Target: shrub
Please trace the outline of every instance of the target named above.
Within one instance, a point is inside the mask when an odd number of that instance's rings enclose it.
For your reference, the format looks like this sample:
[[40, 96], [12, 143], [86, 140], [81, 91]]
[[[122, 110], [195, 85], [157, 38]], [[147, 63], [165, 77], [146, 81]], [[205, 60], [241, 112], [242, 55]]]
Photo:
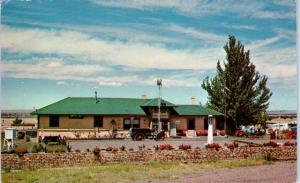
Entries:
[[101, 149], [97, 146], [93, 149], [93, 153], [96, 155], [100, 153]]
[[25, 133], [23, 132], [18, 132], [17, 134], [17, 138], [20, 139], [24, 139], [25, 135]]
[[129, 148], [129, 151], [134, 151], [134, 149], [133, 148]]
[[32, 153], [45, 152], [46, 152], [46, 149], [42, 144], [38, 143], [39, 144], [34, 144], [31, 150]]
[[274, 141], [270, 141], [263, 144], [265, 146], [269, 146], [276, 147], [280, 145], [276, 142]]
[[287, 139], [296, 139], [297, 135], [296, 132], [292, 131], [289, 131], [286, 135]]
[[77, 149], [76, 148], [75, 152], [81, 152], [81, 150]]
[[286, 141], [285, 143], [284, 141], [284, 146], [295, 146], [296, 144], [296, 142], [290, 141]]
[[14, 121], [13, 119], [12, 127], [13, 126], [20, 126], [22, 123], [22, 119], [19, 119], [17, 116]]
[[223, 130], [221, 131], [220, 132], [220, 136], [225, 136], [225, 131]]
[[173, 150], [174, 148], [172, 145], [168, 144], [163, 144], [159, 146], [159, 150]]
[[87, 147], [86, 152], [90, 152], [90, 149], [88, 148]]
[[139, 150], [142, 150], [146, 148], [147, 147], [143, 144], [142, 146], [138, 146]]
[[180, 146], [179, 144], [179, 149], [184, 150], [191, 149], [191, 146], [187, 144], [181, 144]]
[[208, 131], [206, 130], [197, 130], [196, 133], [197, 136], [207, 136], [208, 135]]
[[217, 150], [222, 147], [217, 143], [210, 143], [212, 144], [208, 144], [207, 143], [206, 148], [215, 148]]
[[113, 149], [113, 147], [111, 146], [109, 146], [104, 150], [108, 151], [112, 151]]
[[28, 150], [25, 148], [17, 148], [16, 147], [15, 152], [18, 156], [22, 156], [26, 153], [28, 153]]
[[126, 149], [126, 147], [125, 146], [121, 146], [119, 149], [122, 151], [125, 151]]
[[224, 144], [226, 148], [227, 147], [229, 149], [234, 149], [235, 148], [235, 144], [233, 143], [226, 143]]
[[72, 148], [72, 146], [70, 146], [69, 142], [66, 146], [68, 152], [71, 152]]
[[25, 140], [26, 142], [30, 142], [30, 136], [29, 135], [25, 135]]

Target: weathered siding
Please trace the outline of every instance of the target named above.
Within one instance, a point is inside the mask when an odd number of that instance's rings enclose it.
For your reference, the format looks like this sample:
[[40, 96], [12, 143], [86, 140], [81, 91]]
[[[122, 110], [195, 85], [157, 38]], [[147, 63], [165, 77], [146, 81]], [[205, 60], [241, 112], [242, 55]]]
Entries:
[[[194, 118], [195, 120], [195, 130], [204, 130], [204, 118], [206, 117], [202, 116], [196, 117], [190, 116], [180, 117], [172, 116], [171, 120], [172, 122], [176, 122], [177, 120], [176, 127], [177, 129], [182, 130], [187, 130], [188, 123], [188, 119]], [[214, 116], [212, 119], [213, 124], [213, 128], [215, 131], [216, 127], [216, 119]]]
[[78, 129], [90, 129], [94, 128], [94, 118], [95, 117], [86, 115], [81, 119], [70, 119], [68, 115], [65, 115], [59, 116], [59, 127], [49, 127], [49, 116], [47, 115], [41, 115], [40, 118], [39, 125], [39, 129]]
[[[59, 116], [59, 127], [49, 127], [49, 116], [47, 115], [41, 115], [40, 118], [39, 125], [39, 129], [93, 129], [94, 127], [94, 116], [90, 115], [84, 115], [84, 118], [80, 119], [70, 119], [68, 115], [65, 115]], [[136, 117], [128, 116], [104, 116], [103, 119], [103, 129], [111, 129], [112, 125], [111, 126], [111, 121], [114, 120], [116, 121], [116, 125], [118, 130], [122, 130], [123, 128], [123, 119], [126, 118], [131, 118], [132, 120], [135, 118], [140, 118], [140, 126], [141, 128], [145, 128], [149, 127], [149, 121], [147, 117]]]

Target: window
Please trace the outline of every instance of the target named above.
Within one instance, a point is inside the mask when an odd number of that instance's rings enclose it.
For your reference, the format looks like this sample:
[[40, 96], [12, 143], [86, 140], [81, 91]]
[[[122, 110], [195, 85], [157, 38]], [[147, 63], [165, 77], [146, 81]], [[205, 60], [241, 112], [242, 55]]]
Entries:
[[132, 127], [135, 128], [140, 128], [140, 119], [138, 118], [134, 118]]
[[124, 118], [123, 123], [123, 129], [125, 130], [129, 130], [131, 127], [131, 122], [130, 118]]
[[195, 130], [195, 119], [188, 119], [188, 130]]
[[83, 119], [84, 116], [82, 115], [76, 115], [73, 114], [69, 115], [69, 118], [72, 119]]
[[94, 127], [102, 128], [103, 126], [103, 116], [94, 116]]
[[56, 116], [53, 115], [51, 116], [49, 116], [49, 127], [59, 127], [59, 116], [55, 115]]

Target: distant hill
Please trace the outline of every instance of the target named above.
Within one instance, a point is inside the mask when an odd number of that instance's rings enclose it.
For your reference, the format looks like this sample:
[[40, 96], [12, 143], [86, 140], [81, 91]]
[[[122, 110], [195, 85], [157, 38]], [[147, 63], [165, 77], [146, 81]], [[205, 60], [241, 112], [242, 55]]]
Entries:
[[29, 110], [25, 109], [23, 110], [2, 110], [1, 113], [1, 118], [17, 118], [15, 117], [24, 118], [28, 118], [35, 117], [35, 115], [31, 115], [31, 114], [33, 111], [34, 110]]
[[266, 112], [268, 113], [266, 114], [271, 115], [295, 115], [296, 116], [297, 115], [297, 111], [295, 110], [271, 110]]

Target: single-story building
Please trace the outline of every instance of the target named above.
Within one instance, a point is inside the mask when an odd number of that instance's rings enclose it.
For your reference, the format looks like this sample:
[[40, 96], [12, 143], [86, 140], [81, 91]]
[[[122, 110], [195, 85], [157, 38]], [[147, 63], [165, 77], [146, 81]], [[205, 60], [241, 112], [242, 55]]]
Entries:
[[[42, 137], [46, 135], [56, 135], [65, 136], [71, 138], [96, 138], [109, 136], [113, 128], [117, 129], [119, 137], [126, 136], [130, 128], [157, 128], [158, 110], [158, 98], [146, 99], [148, 98], [113, 98], [69, 97], [39, 109], [33, 113], [37, 115], [38, 121], [38, 135]], [[224, 129], [223, 114], [214, 110], [198, 105], [176, 105], [161, 98], [160, 117], [162, 124], [162, 129], [168, 132], [175, 131], [170, 129], [176, 129], [174, 135], [178, 133], [191, 134], [195, 131], [200, 130], [204, 130], [208, 128], [208, 115], [212, 115], [213, 129]]]

